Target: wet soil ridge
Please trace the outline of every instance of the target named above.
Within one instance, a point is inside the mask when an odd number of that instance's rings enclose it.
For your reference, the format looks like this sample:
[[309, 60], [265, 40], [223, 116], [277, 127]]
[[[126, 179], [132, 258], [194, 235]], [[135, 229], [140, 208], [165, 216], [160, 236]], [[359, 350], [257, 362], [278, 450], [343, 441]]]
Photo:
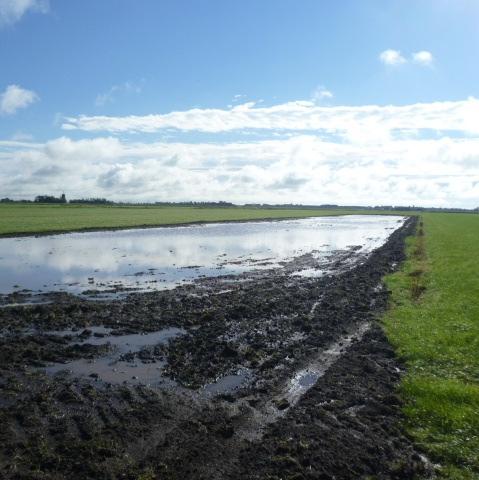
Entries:
[[[109, 302], [89, 302], [64, 294], [53, 295], [51, 304], [10, 307], [0, 311], [0, 469], [4, 478], [152, 479], [321, 478], [410, 478], [427, 468], [400, 428], [400, 403], [394, 392], [402, 368], [374, 319], [386, 308], [388, 295], [380, 280], [404, 259], [404, 238], [415, 229], [415, 219], [409, 219], [380, 247], [367, 256], [340, 251], [331, 263], [331, 273], [318, 278], [291, 275], [301, 267], [311, 268], [311, 259], [306, 255], [279, 269], [246, 273], [240, 276], [206, 279], [169, 291], [129, 295], [128, 299]], [[136, 375], [116, 383], [113, 372], [114, 365], [105, 364], [110, 376], [75, 371], [71, 364], [76, 361], [95, 364], [117, 352], [118, 342], [108, 342], [108, 337], [157, 333], [169, 329], [182, 334], [168, 336], [168, 341], [144, 344], [119, 353], [132, 370], [149, 367], [160, 373], [145, 380]], [[49, 366], [63, 363], [68, 371], [48, 372]], [[160, 379], [168, 379], [166, 388]]]

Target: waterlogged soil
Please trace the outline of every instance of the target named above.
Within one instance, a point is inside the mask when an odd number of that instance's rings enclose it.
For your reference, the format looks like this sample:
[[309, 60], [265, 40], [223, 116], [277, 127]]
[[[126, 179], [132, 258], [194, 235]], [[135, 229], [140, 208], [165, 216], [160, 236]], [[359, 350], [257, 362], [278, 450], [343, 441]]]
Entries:
[[295, 479], [410, 478], [428, 473], [428, 465], [401, 430], [401, 403], [395, 392], [403, 369], [375, 320], [387, 307], [388, 293], [380, 280], [404, 260], [404, 238], [415, 229], [415, 219], [409, 219], [372, 253], [362, 254], [354, 247], [337, 252], [329, 259], [326, 275], [294, 275], [298, 271], [318, 270], [318, 259], [307, 253], [276, 268], [247, 272], [240, 275], [198, 279], [195, 283], [159, 292], [130, 294], [127, 298], [95, 303], [62, 292], [51, 295], [46, 303], [5, 307], [0, 310], [0, 461], [1, 479]]

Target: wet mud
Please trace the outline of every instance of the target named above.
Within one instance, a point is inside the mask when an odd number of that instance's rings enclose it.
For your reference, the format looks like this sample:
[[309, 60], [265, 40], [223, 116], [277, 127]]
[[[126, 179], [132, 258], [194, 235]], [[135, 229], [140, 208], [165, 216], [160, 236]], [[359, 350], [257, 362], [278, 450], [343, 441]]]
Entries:
[[[276, 268], [255, 270], [235, 276], [204, 278], [174, 289], [148, 293], [133, 293], [124, 298], [105, 301], [87, 300], [64, 293], [50, 294], [37, 304], [4, 306], [0, 311], [0, 465], [1, 479], [294, 479], [409, 478], [429, 472], [427, 463], [401, 430], [401, 403], [395, 392], [403, 370], [376, 321], [387, 306], [388, 294], [380, 280], [404, 259], [404, 238], [415, 229], [415, 219], [409, 219], [372, 253], [362, 254], [356, 246], [337, 252], [323, 265], [310, 253], [295, 258]], [[326, 273], [319, 276], [294, 274], [299, 271], [317, 271], [319, 266]], [[15, 297], [4, 303], [16, 304]]]

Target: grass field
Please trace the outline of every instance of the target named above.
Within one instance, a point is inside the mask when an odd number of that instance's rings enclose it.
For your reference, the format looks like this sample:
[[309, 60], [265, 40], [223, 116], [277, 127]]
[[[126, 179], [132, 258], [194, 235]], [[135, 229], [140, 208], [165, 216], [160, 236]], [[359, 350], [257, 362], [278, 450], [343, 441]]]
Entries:
[[479, 479], [479, 215], [455, 214], [425, 214], [422, 218], [424, 223], [416, 237], [411, 239], [408, 246], [408, 260], [402, 271], [389, 277], [387, 281], [393, 293], [392, 308], [387, 315], [385, 324], [388, 335], [400, 355], [406, 360], [408, 371], [402, 386], [402, 393], [406, 401], [407, 428], [409, 432], [432, 460], [441, 465], [441, 477], [451, 479]]
[[240, 207], [222, 208], [187, 207], [165, 206], [109, 206], [26, 204], [0, 204], [0, 235], [13, 234], [56, 232], [91, 229], [152, 226], [199, 222], [246, 220], [273, 218], [303, 217], [323, 215], [335, 215], [359, 212], [346, 210], [278, 209], [244, 208]]

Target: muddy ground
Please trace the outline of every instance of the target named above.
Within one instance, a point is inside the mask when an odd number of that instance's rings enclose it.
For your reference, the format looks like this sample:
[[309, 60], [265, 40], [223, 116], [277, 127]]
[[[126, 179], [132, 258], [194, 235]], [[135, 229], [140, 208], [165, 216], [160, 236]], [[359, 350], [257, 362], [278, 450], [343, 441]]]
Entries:
[[[282, 268], [252, 272], [234, 277], [207, 278], [169, 291], [133, 294], [110, 302], [83, 299], [65, 294], [51, 294], [49, 304], [14, 306], [0, 309], [0, 473], [6, 479], [300, 479], [410, 478], [428, 471], [428, 465], [401, 430], [401, 402], [395, 392], [403, 369], [375, 320], [387, 306], [388, 293], [380, 282], [382, 277], [396, 268], [404, 258], [404, 238], [415, 230], [414, 218], [390, 236], [388, 242], [368, 256], [359, 254], [354, 246], [328, 259], [328, 274], [315, 279], [290, 275], [299, 268], [316, 268], [318, 261], [309, 253], [284, 264]], [[157, 341], [129, 349], [117, 339], [149, 339], [152, 334]], [[154, 332], [177, 329], [171, 339], [159, 341]], [[18, 296], [4, 299], [4, 304], [18, 301]]]

